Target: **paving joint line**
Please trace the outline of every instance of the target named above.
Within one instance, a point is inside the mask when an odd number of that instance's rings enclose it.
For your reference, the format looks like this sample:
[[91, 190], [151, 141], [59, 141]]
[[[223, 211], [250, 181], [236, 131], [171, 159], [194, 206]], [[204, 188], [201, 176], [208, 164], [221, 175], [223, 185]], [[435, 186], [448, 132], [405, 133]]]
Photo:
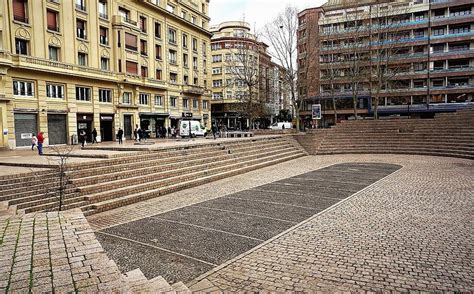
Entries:
[[[301, 196], [301, 194], [297, 193], [286, 192], [282, 191], [278, 191], [266, 190], [253, 188], [251, 189], [257, 191], [262, 192], [275, 193], [284, 194], [293, 195], [297, 195]], [[339, 200], [339, 201], [348, 197], [343, 198], [339, 198], [324, 196], [313, 197], [315, 198], [325, 198], [333, 200]], [[349, 191], [348, 191], [346, 192], [351, 192]], [[348, 196], [352, 195], [351, 193], [350, 195]], [[353, 192], [352, 193], [356, 193], [354, 192]]]
[[297, 224], [297, 222], [286, 220], [269, 217], [265, 216], [252, 214], [240, 212], [229, 210], [222, 209], [209, 207], [206, 206], [196, 205], [197, 206], [204, 209], [214, 210], [218, 211], [229, 212], [237, 214], [247, 215], [250, 216], [257, 217], [279, 221], [289, 223]]
[[399, 173], [405, 169], [405, 167], [399, 164], [400, 168], [399, 169], [383, 177], [379, 180], [359, 191], [338, 202], [322, 211], [305, 220], [286, 230], [262, 243], [258, 245], [244, 253], [229, 260], [209, 271], [197, 277], [191, 281], [186, 285], [189, 288], [213, 274], [248, 255], [271, 243], [292, 232], [318, 217], [323, 214], [335, 209], [346, 202], [347, 202], [364, 192], [371, 189], [374, 186], [382, 181]]
[[185, 258], [194, 260], [207, 265], [213, 266], [217, 266], [218, 265], [204, 260], [203, 260], [184, 254], [180, 253], [167, 249], [157, 246], [146, 243], [128, 238], [109, 233], [100, 231], [96, 231], [95, 233], [101, 234], [116, 238], [135, 243], [148, 247], [149, 247], [162, 251], [172, 254], [180, 256]]
[[149, 217], [153, 219], [154, 219], [183, 225], [188, 226], [199, 228], [206, 230], [214, 231], [223, 233], [235, 236], [244, 238], [258, 241], [262, 242], [266, 240], [263, 239], [260, 239], [244, 235], [234, 233], [222, 230], [212, 228], [208, 227], [201, 226], [193, 224], [176, 221], [163, 218], [156, 217]]
[[228, 198], [252, 202], [258, 202], [263, 203], [280, 205], [293, 207], [298, 208], [306, 209], [311, 210], [317, 210], [317, 208], [302, 206], [280, 202], [269, 201], [263, 200], [249, 199], [237, 197], [232, 196], [232, 194], [224, 197]]

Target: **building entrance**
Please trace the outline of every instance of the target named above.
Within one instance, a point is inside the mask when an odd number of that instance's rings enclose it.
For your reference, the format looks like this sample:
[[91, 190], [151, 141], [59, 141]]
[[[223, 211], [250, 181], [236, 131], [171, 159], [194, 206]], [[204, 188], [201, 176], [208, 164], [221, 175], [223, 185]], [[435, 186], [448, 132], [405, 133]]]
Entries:
[[22, 146], [31, 146], [31, 142], [32, 134], [37, 134], [38, 131], [37, 126], [37, 114], [14, 113], [15, 129], [15, 133], [16, 145], [17, 147]]
[[66, 115], [60, 114], [48, 114], [48, 133], [49, 143], [50, 145], [67, 144], [67, 130]]
[[100, 119], [100, 125], [101, 141], [114, 141], [114, 137], [113, 126], [114, 116], [111, 114], [101, 114]]
[[124, 115], [124, 135], [126, 139], [132, 139], [133, 126], [132, 121], [132, 115]]

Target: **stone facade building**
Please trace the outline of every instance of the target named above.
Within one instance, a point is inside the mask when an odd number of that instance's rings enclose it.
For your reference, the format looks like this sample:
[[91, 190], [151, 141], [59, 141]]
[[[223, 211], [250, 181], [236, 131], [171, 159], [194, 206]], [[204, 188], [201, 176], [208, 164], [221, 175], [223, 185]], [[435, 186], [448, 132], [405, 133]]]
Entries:
[[123, 128], [126, 138], [131, 138], [135, 124], [148, 131], [153, 138], [160, 127], [176, 126], [183, 114], [191, 117], [210, 127], [210, 105], [211, 93], [207, 86], [210, 46], [209, 18], [208, 14], [209, 0], [145, 0], [141, 1], [109, 0], [42, 1], [38, 0], [0, 0], [0, 94], [0, 148], [13, 148], [30, 144], [31, 134], [41, 131], [45, 133], [49, 144], [71, 144], [81, 129], [89, 135], [95, 127], [102, 141], [113, 141], [119, 128]]
[[[212, 65], [212, 115], [216, 124], [231, 130], [246, 129], [250, 127], [249, 112], [256, 111], [250, 115], [258, 120], [253, 127], [264, 127], [271, 123], [274, 118], [283, 107], [289, 107], [287, 89], [283, 84], [281, 67], [273, 62], [267, 50], [268, 46], [251, 33], [250, 25], [242, 21], [230, 21], [211, 27], [212, 37], [211, 43]], [[245, 105], [248, 100], [248, 94], [252, 90], [252, 102], [256, 106], [249, 109]], [[247, 85], [247, 81], [252, 83], [251, 90]]]
[[[305, 10], [299, 13], [298, 45], [300, 72], [300, 94], [306, 100], [301, 112], [307, 126], [311, 124], [311, 104], [322, 104], [323, 119], [318, 124], [329, 125], [334, 123], [334, 101], [339, 120], [354, 118], [354, 104], [358, 116], [373, 116], [376, 110], [379, 116], [394, 115], [422, 117], [431, 117], [438, 112], [453, 111], [473, 104], [474, 88], [474, 3], [468, 0], [399, 0], [395, 1], [375, 0], [354, 1], [350, 0], [331, 0], [322, 6]], [[310, 77], [304, 73], [309, 66]], [[317, 28], [310, 34], [310, 28]]]

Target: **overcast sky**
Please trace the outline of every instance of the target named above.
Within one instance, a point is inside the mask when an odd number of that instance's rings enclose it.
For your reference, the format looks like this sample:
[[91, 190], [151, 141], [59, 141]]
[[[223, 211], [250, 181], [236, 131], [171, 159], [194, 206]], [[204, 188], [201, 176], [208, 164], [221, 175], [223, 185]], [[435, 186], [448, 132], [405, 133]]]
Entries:
[[225, 21], [239, 21], [244, 19], [252, 25], [252, 31], [254, 27], [258, 30], [262, 28], [267, 23], [271, 21], [279, 13], [289, 4], [297, 7], [301, 10], [310, 7], [317, 7], [328, 1], [324, 0], [262, 0], [210, 0], [210, 9], [211, 25], [215, 25]]

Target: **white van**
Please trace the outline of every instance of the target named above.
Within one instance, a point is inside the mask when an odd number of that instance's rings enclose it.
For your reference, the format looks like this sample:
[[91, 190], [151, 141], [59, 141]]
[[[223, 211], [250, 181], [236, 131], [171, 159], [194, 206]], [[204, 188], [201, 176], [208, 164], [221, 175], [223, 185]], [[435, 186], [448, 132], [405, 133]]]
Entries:
[[270, 129], [275, 130], [292, 129], [292, 123], [288, 122], [277, 122], [270, 126]]
[[[179, 129], [179, 133], [180, 137], [189, 137], [191, 134], [191, 137], [202, 136], [206, 137], [207, 133], [207, 130], [201, 125], [199, 121], [187, 120], [181, 120], [180, 123]], [[190, 131], [191, 128], [191, 133]]]

